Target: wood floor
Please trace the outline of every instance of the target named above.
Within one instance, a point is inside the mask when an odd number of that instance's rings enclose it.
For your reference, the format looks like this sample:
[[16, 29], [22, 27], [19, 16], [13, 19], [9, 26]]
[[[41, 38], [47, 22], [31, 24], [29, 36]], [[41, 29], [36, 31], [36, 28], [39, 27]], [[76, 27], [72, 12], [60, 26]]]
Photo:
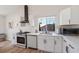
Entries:
[[31, 49], [21, 48], [11, 44], [9, 41], [3, 41], [1, 42], [0, 43], [0, 53], [45, 53], [43, 51], [39, 51], [34, 49]]

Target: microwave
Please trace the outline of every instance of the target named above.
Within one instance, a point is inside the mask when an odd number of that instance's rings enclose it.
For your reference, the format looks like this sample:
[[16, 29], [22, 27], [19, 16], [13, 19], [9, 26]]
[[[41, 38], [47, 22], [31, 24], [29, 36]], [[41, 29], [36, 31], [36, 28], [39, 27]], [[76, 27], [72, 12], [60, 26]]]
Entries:
[[67, 35], [79, 35], [79, 28], [60, 28], [60, 34]]

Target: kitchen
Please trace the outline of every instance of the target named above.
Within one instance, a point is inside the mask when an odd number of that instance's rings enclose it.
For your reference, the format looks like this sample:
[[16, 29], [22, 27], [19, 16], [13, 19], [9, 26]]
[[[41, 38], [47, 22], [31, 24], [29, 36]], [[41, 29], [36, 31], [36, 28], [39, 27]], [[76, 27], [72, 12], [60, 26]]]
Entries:
[[[12, 45], [16, 45], [18, 47], [26, 49], [32, 49], [37, 50], [43, 52], [52, 53], [50, 52], [55, 53], [78, 53], [79, 51], [79, 46], [78, 48], [79, 40], [78, 42], [79, 35], [78, 37], [79, 31], [79, 20], [78, 22], [79, 17], [79, 13], [78, 9], [79, 11], [79, 6], [69, 5], [45, 5], [47, 6], [41, 5], [28, 5], [24, 6], [24, 5], [19, 6], [21, 5], [18, 5], [14, 6], [8, 6], [8, 8], [9, 8], [7, 13], [5, 13], [3, 14], [7, 16], [5, 17], [4, 15], [4, 20], [6, 20], [4, 24], [3, 29], [7, 29], [2, 32], [1, 30], [2, 33], [6, 34], [6, 40], [12, 41], [11, 42]], [[15, 10], [11, 11], [9, 9], [13, 9], [12, 8]], [[1, 10], [0, 14], [2, 12]], [[2, 6], [4, 7], [6, 6]], [[2, 8], [4, 9], [6, 8]]]

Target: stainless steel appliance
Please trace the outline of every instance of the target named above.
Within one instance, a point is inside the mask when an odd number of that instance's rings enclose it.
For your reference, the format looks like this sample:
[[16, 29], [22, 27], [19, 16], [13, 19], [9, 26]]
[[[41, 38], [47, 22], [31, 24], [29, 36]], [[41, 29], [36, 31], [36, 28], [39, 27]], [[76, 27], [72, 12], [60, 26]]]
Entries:
[[24, 48], [27, 48], [27, 33], [30, 33], [28, 32], [21, 32], [23, 33], [18, 33], [17, 36], [17, 46]]
[[60, 34], [67, 35], [79, 35], [79, 28], [60, 28]]

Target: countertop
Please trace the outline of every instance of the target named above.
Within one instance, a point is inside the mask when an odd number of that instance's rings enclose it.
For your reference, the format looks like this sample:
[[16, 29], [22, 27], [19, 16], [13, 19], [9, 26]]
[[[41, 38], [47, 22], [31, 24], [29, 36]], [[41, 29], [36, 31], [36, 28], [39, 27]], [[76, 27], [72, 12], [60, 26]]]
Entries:
[[39, 35], [41, 33], [29, 33], [26, 35]]
[[44, 34], [40, 33], [42, 34], [38, 33], [29, 33], [26, 35], [41, 35], [52, 36], [62, 36], [62, 35], [54, 33], [50, 34]]

